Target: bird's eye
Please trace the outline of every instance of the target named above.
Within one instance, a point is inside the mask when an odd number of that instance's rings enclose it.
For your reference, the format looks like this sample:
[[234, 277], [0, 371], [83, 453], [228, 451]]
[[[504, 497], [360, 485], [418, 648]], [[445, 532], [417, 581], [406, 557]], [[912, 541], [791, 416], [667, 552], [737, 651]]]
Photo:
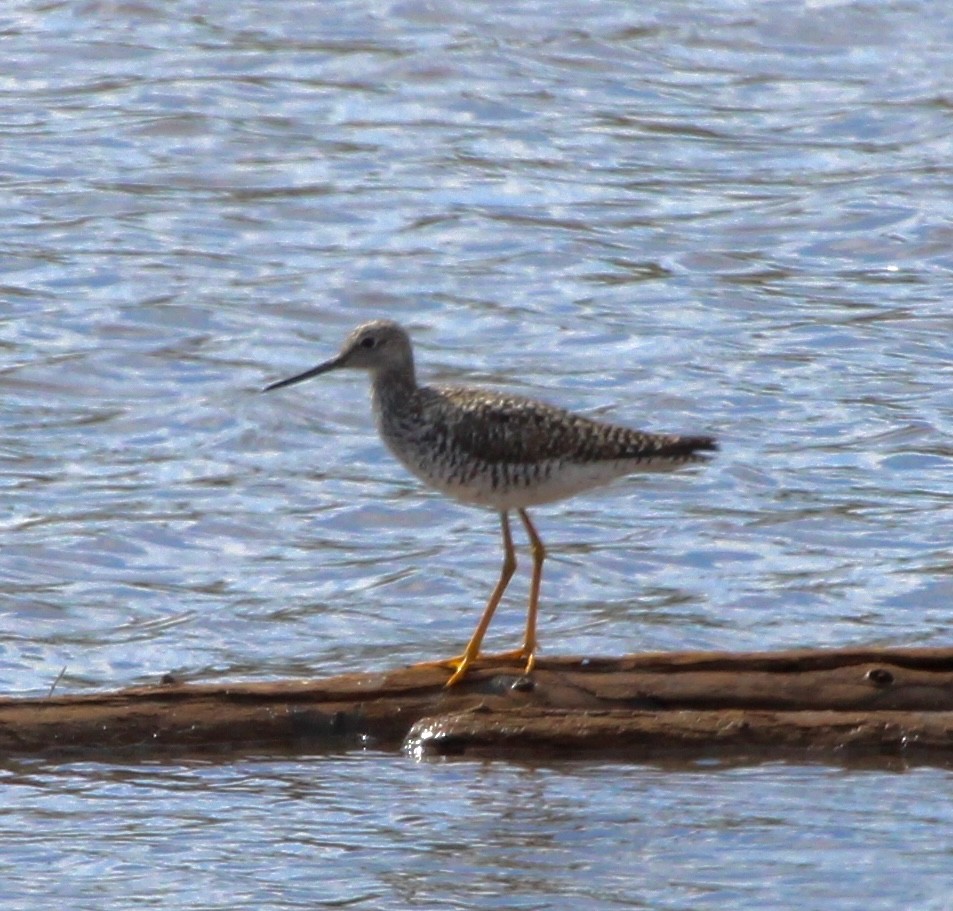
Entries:
[[376, 339], [371, 336], [367, 336], [362, 339], [360, 343], [361, 347], [368, 349], [373, 349], [376, 345]]

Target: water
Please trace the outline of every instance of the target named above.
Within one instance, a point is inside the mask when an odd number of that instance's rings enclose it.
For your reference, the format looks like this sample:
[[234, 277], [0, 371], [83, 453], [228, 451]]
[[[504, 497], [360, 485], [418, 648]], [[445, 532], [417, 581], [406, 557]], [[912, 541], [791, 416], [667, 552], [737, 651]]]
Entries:
[[[263, 397], [260, 386], [326, 358], [356, 321], [385, 314], [412, 328], [422, 377], [504, 387], [649, 429], [716, 433], [724, 449], [704, 471], [627, 481], [534, 514], [551, 554], [543, 583], [542, 654], [621, 654], [643, 649], [949, 644], [953, 451], [950, 175], [953, 16], [940, 4], [864, 3], [441, 4], [53, 3], [21, 2], [0, 13], [1, 174], [0, 408], [0, 692], [25, 694], [74, 691], [154, 681], [168, 670], [187, 680], [278, 679], [388, 666], [457, 652], [469, 635], [500, 565], [496, 518], [426, 493], [387, 456], [373, 433], [363, 378], [337, 375]], [[950, 908], [950, 773], [937, 769], [435, 762], [359, 754], [142, 765], [7, 763], [3, 768], [3, 907], [375, 908]], [[527, 582], [524, 561], [487, 640], [490, 649], [518, 644]]]
[[547, 767], [461, 762], [418, 765], [396, 757], [367, 754], [279, 763], [239, 761], [225, 765], [32, 767], [4, 775], [4, 794], [17, 793], [17, 814], [3, 814], [4, 907], [73, 907], [304, 908], [722, 908], [726, 907], [949, 908], [950, 801], [922, 799], [948, 788], [947, 773], [925, 769], [893, 774], [772, 765], [759, 768], [652, 768], [640, 766], [556, 763]]

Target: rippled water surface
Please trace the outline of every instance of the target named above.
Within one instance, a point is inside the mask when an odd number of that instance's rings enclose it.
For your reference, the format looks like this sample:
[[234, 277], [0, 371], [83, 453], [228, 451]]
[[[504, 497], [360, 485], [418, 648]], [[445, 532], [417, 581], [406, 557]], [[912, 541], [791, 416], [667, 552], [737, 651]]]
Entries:
[[[497, 519], [426, 492], [391, 460], [375, 436], [363, 376], [333, 375], [263, 397], [262, 385], [328, 357], [355, 322], [383, 314], [412, 329], [421, 376], [515, 390], [639, 427], [717, 434], [723, 449], [699, 472], [631, 479], [534, 513], [550, 552], [543, 589], [542, 654], [620, 654], [646, 649], [772, 649], [798, 645], [948, 645], [953, 587], [953, 220], [953, 16], [944, 5], [919, 2], [506, 3], [13, 2], [0, 12], [0, 201], [0, 488], [0, 692], [23, 694], [84, 690], [151, 681], [170, 670], [187, 679], [276, 679], [391, 666], [460, 650], [500, 567]], [[5, 766], [1, 907], [164, 908], [951, 908], [953, 827], [949, 772], [766, 766], [752, 768], [430, 763], [373, 753], [217, 764]], [[487, 641], [492, 649], [518, 643], [527, 581], [521, 571]]]

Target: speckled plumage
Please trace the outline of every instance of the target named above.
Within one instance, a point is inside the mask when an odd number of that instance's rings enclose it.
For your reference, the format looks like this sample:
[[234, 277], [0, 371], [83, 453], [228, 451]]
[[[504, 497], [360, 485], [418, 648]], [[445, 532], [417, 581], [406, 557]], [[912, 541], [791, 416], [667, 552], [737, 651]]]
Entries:
[[699, 451], [713, 447], [708, 438], [650, 434], [589, 419], [532, 399], [470, 388], [416, 386], [398, 393], [378, 380], [374, 385], [374, 401], [380, 434], [393, 453], [411, 472], [440, 491], [464, 503], [509, 510], [556, 501], [636, 471], [668, 470], [692, 461], [700, 461]]
[[587, 418], [527, 397], [468, 387], [418, 386], [411, 343], [406, 331], [393, 321], [379, 320], [361, 325], [349, 335], [337, 356], [305, 372], [266, 387], [273, 390], [339, 368], [363, 368], [371, 374], [373, 406], [381, 437], [399, 461], [425, 483], [464, 503], [495, 508], [500, 511], [505, 553], [503, 574], [464, 655], [449, 662], [455, 671], [447, 685], [459, 681], [478, 653], [482, 637], [516, 565], [507, 513], [517, 510], [530, 538], [535, 560], [525, 643], [519, 655], [527, 660], [527, 673], [534, 666], [536, 603], [545, 549], [524, 509], [562, 499], [634, 472], [671, 470], [691, 462], [705, 461], [704, 453], [718, 448], [712, 437], [648, 433]]

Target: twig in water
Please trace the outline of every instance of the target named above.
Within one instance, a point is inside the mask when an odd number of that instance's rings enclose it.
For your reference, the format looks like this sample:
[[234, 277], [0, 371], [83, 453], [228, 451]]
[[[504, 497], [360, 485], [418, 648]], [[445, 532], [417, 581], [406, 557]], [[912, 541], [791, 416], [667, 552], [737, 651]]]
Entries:
[[53, 682], [48, 693], [47, 698], [51, 698], [56, 687], [60, 681], [64, 676], [67, 670], [67, 666], [64, 666], [58, 675]]

